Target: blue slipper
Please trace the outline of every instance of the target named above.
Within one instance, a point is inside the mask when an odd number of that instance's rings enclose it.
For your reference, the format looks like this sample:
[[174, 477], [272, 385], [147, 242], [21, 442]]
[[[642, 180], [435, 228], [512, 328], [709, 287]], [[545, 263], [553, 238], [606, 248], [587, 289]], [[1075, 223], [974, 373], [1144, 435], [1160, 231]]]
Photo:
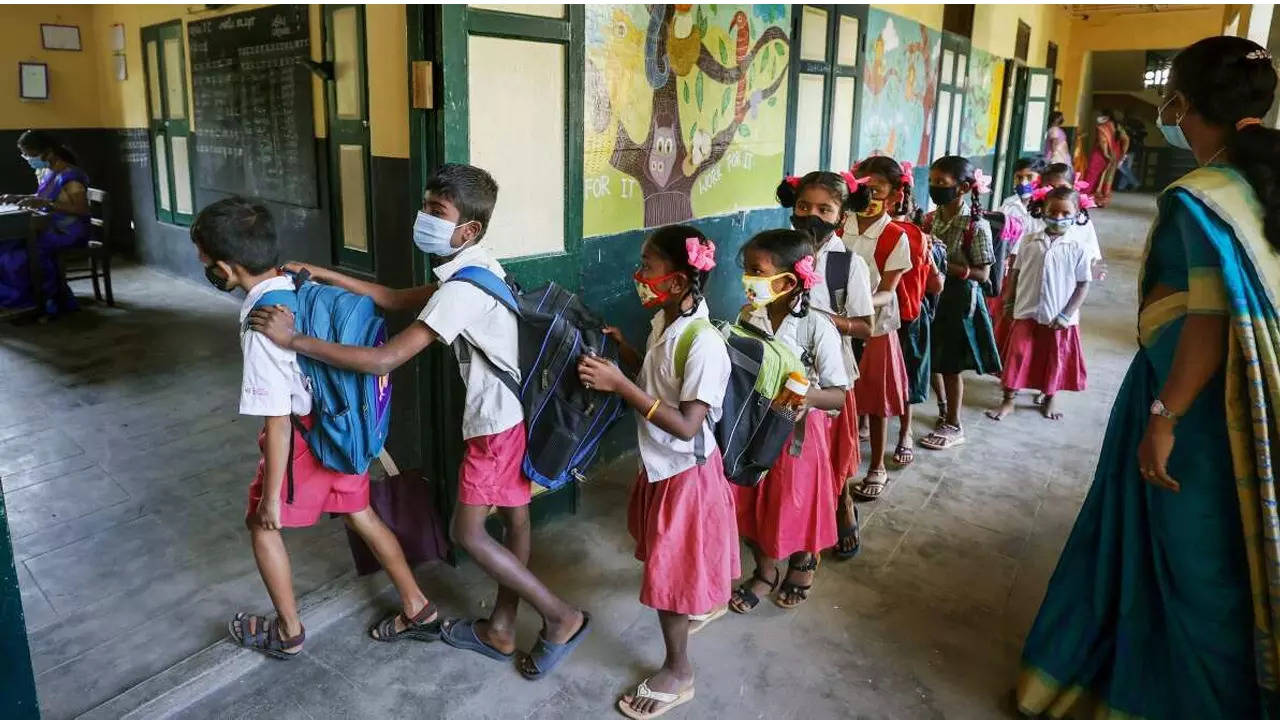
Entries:
[[529, 680], [538, 680], [548, 675], [571, 654], [576, 647], [587, 637], [591, 630], [589, 613], [582, 611], [583, 621], [579, 629], [567, 642], [560, 644], [548, 642], [541, 632], [528, 655], [537, 671], [532, 673], [526, 671], [523, 664], [519, 664], [519, 670], [524, 677]]
[[440, 639], [454, 648], [474, 651], [489, 658], [500, 661], [509, 660], [513, 657], [514, 653], [503, 653], [492, 646], [479, 639], [474, 628], [477, 619], [461, 619], [453, 618], [443, 622], [440, 627]]

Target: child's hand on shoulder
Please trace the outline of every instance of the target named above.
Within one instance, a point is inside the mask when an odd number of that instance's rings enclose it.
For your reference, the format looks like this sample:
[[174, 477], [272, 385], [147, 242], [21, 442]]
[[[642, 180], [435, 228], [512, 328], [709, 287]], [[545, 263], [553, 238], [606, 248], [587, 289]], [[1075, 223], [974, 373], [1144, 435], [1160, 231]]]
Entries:
[[596, 356], [583, 354], [580, 358], [578, 365], [579, 379], [586, 388], [604, 392], [616, 392], [626, 380], [618, 366], [607, 360]]
[[255, 515], [257, 521], [260, 527], [267, 530], [277, 530], [281, 529], [281, 509], [279, 497], [272, 498], [262, 497], [258, 504]]
[[276, 305], [256, 308], [250, 314], [248, 319], [250, 328], [267, 336], [273, 343], [282, 348], [289, 349], [295, 335], [293, 312], [282, 306]]

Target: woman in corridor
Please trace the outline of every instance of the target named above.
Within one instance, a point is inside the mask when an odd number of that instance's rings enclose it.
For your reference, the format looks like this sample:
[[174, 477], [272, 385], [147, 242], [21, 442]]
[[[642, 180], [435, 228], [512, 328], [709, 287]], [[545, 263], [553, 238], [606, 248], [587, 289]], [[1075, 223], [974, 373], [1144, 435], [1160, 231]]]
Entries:
[[1116, 171], [1119, 164], [1117, 127], [1109, 110], [1099, 111], [1096, 121], [1094, 142], [1084, 179], [1089, 183], [1089, 189], [1099, 207], [1107, 207], [1110, 203]]
[[1016, 699], [1023, 714], [1052, 717], [1197, 718], [1280, 718], [1277, 614], [1280, 610], [1280, 584], [1276, 564], [1280, 515], [1275, 503], [1280, 484], [1271, 469], [1280, 463], [1280, 448], [1274, 445], [1275, 400], [1280, 388], [1280, 188], [1280, 133], [1260, 124], [1274, 99], [1277, 78], [1270, 53], [1255, 43], [1231, 36], [1200, 40], [1177, 55], [1158, 121], [1170, 145], [1192, 150], [1200, 166], [1162, 193], [1140, 276], [1139, 348], [1114, 404], [1093, 483], [1062, 554], [1024, 648]]
[[1055, 111], [1050, 115], [1048, 131], [1047, 129], [1042, 153], [1044, 164], [1048, 165], [1058, 163], [1071, 164], [1071, 155], [1067, 136], [1062, 127], [1064, 120], [1063, 112]]

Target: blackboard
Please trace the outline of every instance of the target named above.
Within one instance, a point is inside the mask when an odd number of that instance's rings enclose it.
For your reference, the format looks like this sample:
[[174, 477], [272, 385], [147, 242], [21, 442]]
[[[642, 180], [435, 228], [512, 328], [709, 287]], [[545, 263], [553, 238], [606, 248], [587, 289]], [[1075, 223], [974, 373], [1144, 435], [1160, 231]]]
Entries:
[[310, 32], [307, 5], [280, 5], [189, 23], [188, 34], [191, 59], [195, 130], [195, 177], [197, 187], [307, 207], [317, 207], [316, 148], [314, 136], [313, 97], [310, 71], [297, 60], [310, 58]]

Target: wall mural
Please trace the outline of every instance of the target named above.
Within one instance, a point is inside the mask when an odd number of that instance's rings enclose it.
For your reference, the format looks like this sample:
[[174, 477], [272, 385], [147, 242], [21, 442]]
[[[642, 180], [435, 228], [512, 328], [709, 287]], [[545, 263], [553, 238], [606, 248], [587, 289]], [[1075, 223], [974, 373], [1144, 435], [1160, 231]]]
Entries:
[[790, 9], [783, 5], [588, 5], [586, 9], [586, 45], [584, 170], [584, 237], [654, 226], [774, 204], [774, 189], [782, 173], [786, 126]]
[[862, 156], [881, 154], [927, 167], [930, 161], [930, 148], [937, 91], [940, 33], [915, 22], [872, 8], [869, 12], [864, 78], [864, 91], [859, 134], [859, 151]]
[[968, 72], [968, 84], [966, 91], [965, 117], [963, 121], [961, 137], [961, 154], [970, 157], [979, 157], [994, 153], [998, 129], [1004, 70], [1004, 59], [974, 47], [971, 51]]

